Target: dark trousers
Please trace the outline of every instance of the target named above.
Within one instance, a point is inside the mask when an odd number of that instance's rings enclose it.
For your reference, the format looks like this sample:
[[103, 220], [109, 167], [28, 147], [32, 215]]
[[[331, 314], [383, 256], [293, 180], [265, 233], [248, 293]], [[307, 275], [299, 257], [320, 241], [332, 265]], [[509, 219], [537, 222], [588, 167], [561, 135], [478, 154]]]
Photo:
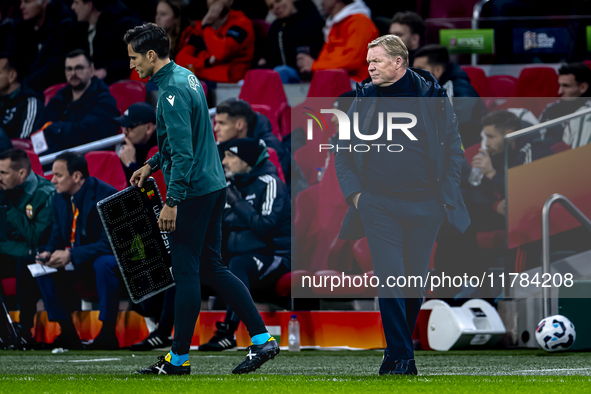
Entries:
[[[376, 196], [363, 191], [358, 202], [358, 209], [362, 219], [370, 250], [375, 275], [381, 280], [378, 289], [379, 303], [388, 352], [392, 360], [407, 359], [414, 358], [412, 335], [423, 298], [423, 288], [410, 285], [409, 276], [426, 277], [431, 253], [438, 231], [444, 217], [444, 211], [441, 205], [434, 199], [428, 201], [396, 200]], [[404, 275], [407, 283], [406, 287], [388, 286], [387, 281], [388, 277], [399, 277]]]
[[216, 291], [245, 324], [251, 337], [266, 332], [266, 328], [247, 288], [223, 263], [221, 255], [222, 228], [222, 219], [226, 198], [226, 188], [219, 191], [182, 201], [178, 204], [176, 229], [171, 235], [171, 251], [173, 274], [176, 285], [174, 320], [175, 334], [171, 351], [179, 355], [188, 353], [196, 322], [200, 311], [201, 299], [200, 280], [206, 283]]
[[98, 296], [100, 313], [98, 318], [102, 321], [116, 322], [119, 306], [119, 280], [120, 270], [113, 254], [96, 257], [92, 265], [92, 270], [90, 266], [78, 267], [73, 271], [66, 271], [62, 269], [55, 273], [37, 277], [37, 281], [41, 290], [50, 321], [61, 321], [71, 319], [71, 313], [80, 308], [81, 295], [76, 291], [76, 284], [82, 282], [85, 287], [93, 286], [95, 281]]
[[[229, 270], [244, 283], [245, 286], [251, 291], [258, 291], [268, 289], [270, 294], [274, 294], [274, 287], [279, 278], [290, 270], [288, 264], [285, 259], [279, 256], [258, 254], [248, 254], [244, 255], [236, 256], [229, 261]], [[230, 307], [227, 307], [225, 322], [232, 324], [233, 328], [236, 328], [240, 320]]]
[[16, 277], [16, 292], [20, 314], [19, 323], [26, 328], [32, 328], [34, 323], [34, 317], [36, 313], [36, 306], [37, 302], [42, 296], [36, 281], [31, 275], [27, 267], [28, 263], [33, 265], [34, 261], [25, 259], [18, 259], [11, 256], [0, 254], [0, 278]]

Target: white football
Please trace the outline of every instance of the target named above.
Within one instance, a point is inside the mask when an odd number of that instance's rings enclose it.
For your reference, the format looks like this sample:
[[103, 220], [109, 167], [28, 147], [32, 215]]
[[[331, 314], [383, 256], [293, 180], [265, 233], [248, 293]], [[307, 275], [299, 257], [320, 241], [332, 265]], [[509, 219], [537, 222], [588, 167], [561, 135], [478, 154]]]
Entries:
[[566, 350], [572, 346], [576, 338], [576, 334], [575, 327], [569, 319], [561, 315], [554, 315], [544, 319], [539, 323], [535, 333], [536, 339], [541, 348], [549, 352], [561, 351]]

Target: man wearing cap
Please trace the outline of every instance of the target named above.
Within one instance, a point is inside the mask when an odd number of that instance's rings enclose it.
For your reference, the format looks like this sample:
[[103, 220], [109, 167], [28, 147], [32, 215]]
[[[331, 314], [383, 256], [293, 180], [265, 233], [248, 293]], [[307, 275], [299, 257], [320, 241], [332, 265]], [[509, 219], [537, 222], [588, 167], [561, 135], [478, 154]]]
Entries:
[[140, 168], [139, 163], [143, 165], [151, 148], [157, 145], [156, 126], [156, 117], [154, 107], [144, 102], [133, 104], [126, 110], [122, 116], [115, 119], [123, 129], [125, 143], [119, 151], [119, 157], [126, 175], [126, 179], [130, 179], [134, 172]]
[[[278, 178], [276, 168], [268, 159], [267, 149], [262, 140], [243, 138], [228, 141], [224, 148], [224, 158], [222, 162], [227, 176], [231, 182], [227, 189], [227, 202], [223, 222], [223, 229], [225, 250], [224, 259], [228, 264], [230, 271], [244, 283], [250, 291], [264, 291], [273, 295], [276, 281], [291, 269], [290, 238], [290, 200], [286, 185]], [[239, 317], [228, 307], [224, 322], [217, 322], [217, 331], [208, 343], [200, 345], [199, 351], [221, 351], [237, 347], [234, 334], [240, 322]]]

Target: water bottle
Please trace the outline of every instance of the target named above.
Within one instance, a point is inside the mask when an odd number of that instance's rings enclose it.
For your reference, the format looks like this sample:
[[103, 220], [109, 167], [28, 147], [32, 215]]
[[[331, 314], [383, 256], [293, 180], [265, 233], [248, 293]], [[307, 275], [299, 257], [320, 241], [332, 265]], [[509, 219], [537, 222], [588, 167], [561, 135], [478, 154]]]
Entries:
[[292, 315], [288, 325], [289, 351], [300, 351], [300, 326], [298, 321], [296, 315]]
[[[469, 176], [468, 181], [472, 186], [478, 186], [480, 185], [483, 178], [483, 174], [480, 168], [474, 167], [472, 167], [471, 172]], [[482, 155], [482, 153], [478, 153], [478, 155]]]
[[317, 169], [316, 167], [317, 173], [317, 182], [320, 183], [322, 179], [326, 169], [326, 167], [318, 167]]

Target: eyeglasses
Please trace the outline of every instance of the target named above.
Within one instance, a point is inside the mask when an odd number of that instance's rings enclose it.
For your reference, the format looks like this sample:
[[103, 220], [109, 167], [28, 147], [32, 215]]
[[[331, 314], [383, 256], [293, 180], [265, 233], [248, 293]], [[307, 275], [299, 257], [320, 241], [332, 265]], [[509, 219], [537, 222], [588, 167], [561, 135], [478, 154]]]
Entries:
[[87, 68], [89, 68], [86, 66], [79, 65], [74, 67], [66, 67], [65, 70], [66, 73], [70, 73], [75, 72], [77, 73], [86, 69]]

